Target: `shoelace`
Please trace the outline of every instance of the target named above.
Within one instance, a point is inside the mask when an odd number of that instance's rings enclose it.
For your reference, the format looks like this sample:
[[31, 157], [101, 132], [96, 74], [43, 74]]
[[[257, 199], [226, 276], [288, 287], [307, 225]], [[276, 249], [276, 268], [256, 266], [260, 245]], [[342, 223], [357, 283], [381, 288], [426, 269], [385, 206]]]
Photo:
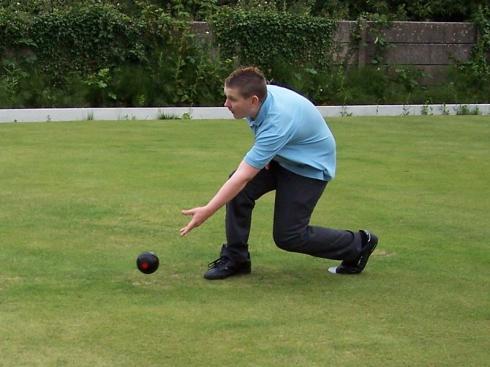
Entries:
[[208, 268], [210, 269], [217, 266], [218, 265], [226, 260], [227, 258], [223, 256], [222, 256], [217, 259], [213, 261], [208, 264]]

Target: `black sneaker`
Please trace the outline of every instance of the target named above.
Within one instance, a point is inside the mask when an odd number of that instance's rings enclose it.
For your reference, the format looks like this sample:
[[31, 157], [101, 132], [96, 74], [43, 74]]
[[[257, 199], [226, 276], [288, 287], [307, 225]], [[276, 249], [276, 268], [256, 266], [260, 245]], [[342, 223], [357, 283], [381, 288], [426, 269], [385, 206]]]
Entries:
[[339, 266], [335, 267], [331, 267], [327, 270], [331, 273], [336, 274], [358, 274], [362, 272], [366, 266], [369, 258], [372, 253], [375, 249], [378, 243], [378, 237], [371, 233], [366, 230], [360, 230], [361, 235], [363, 239], [363, 247], [361, 253], [357, 259], [349, 262], [343, 261]]
[[244, 262], [239, 262], [225, 255], [221, 255], [219, 258], [212, 262], [208, 266], [208, 271], [204, 274], [204, 278], [210, 280], [224, 279], [230, 276], [243, 274], [247, 274], [251, 273], [251, 265], [250, 256], [248, 253], [248, 260]]

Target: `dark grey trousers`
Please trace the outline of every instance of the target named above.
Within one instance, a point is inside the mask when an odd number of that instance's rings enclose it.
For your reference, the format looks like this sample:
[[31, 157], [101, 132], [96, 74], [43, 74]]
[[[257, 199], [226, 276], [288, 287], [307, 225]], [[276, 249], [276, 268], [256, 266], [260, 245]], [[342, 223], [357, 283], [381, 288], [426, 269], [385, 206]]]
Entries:
[[360, 233], [347, 230], [339, 230], [309, 225], [311, 215], [326, 186], [327, 182], [298, 175], [282, 167], [277, 163], [272, 161], [269, 169], [262, 169], [245, 187], [237, 196], [226, 205], [226, 229], [227, 245], [224, 253], [239, 262], [246, 260], [248, 256], [248, 242], [250, 230], [252, 213], [256, 200], [266, 193], [276, 189], [273, 228], [273, 239], [278, 247], [287, 251], [302, 253], [317, 257], [340, 260], [352, 260], [357, 258], [361, 250], [362, 244]]

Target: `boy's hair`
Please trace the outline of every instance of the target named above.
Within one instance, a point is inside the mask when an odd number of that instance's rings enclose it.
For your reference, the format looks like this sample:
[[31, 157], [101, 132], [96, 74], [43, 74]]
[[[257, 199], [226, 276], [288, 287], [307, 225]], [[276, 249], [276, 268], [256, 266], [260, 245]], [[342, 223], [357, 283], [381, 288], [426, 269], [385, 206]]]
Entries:
[[261, 103], [264, 100], [267, 94], [266, 80], [264, 74], [256, 67], [242, 67], [232, 72], [226, 79], [225, 82], [225, 87], [238, 89], [239, 93], [245, 98], [248, 98], [254, 95], [256, 95], [259, 99]]

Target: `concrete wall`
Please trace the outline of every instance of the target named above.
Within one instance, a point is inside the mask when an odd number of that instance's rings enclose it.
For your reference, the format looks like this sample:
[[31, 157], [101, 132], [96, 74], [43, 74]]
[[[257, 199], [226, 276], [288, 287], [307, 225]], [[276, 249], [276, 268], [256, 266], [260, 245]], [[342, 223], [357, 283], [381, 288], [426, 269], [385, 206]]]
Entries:
[[[448, 23], [426, 22], [393, 22], [390, 28], [381, 31], [380, 36], [388, 45], [382, 54], [383, 63], [390, 65], [414, 66], [428, 75], [424, 80], [428, 83], [435, 83], [444, 79], [448, 70], [448, 66], [457, 62], [467, 61], [471, 55], [471, 51], [476, 41], [477, 33], [472, 23]], [[375, 53], [376, 32], [373, 31], [374, 24], [368, 22], [365, 31], [361, 33], [362, 40], [361, 46], [349, 62], [361, 66], [372, 63]], [[349, 46], [350, 35], [356, 22], [342, 22], [336, 35], [336, 41], [345, 54]]]

